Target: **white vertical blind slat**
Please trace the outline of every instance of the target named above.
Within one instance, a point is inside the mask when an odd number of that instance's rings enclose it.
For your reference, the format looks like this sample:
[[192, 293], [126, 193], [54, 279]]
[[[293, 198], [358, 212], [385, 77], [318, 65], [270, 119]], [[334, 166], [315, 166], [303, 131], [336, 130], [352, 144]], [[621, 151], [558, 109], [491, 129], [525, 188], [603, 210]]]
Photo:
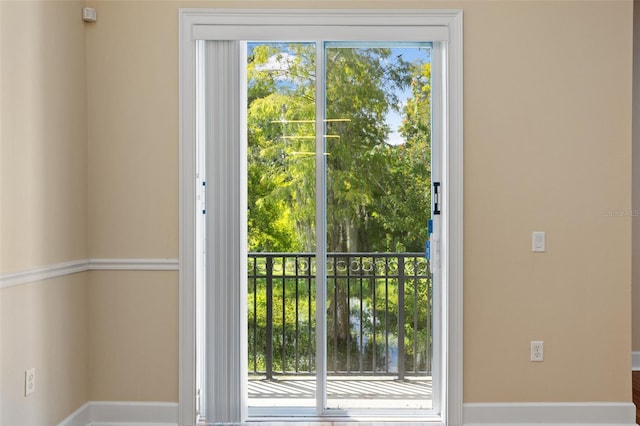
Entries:
[[240, 172], [242, 159], [242, 144], [240, 120], [241, 86], [240, 41], [208, 41], [205, 48], [206, 123], [207, 203], [207, 267], [206, 297], [207, 301], [206, 318], [206, 361], [205, 414], [207, 423], [239, 423], [243, 421], [243, 362], [245, 358], [239, 352], [244, 348], [242, 327], [243, 321], [241, 311], [244, 304], [242, 297], [243, 248], [245, 244], [242, 237], [241, 220], [242, 193]]

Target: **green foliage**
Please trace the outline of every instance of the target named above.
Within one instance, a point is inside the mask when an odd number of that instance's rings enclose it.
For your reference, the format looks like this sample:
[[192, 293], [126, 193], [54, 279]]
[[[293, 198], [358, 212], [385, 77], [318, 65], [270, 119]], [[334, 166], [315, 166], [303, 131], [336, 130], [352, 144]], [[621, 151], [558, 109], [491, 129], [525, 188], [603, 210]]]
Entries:
[[[314, 70], [313, 55], [309, 53], [310, 45], [294, 44], [290, 46], [282, 45], [259, 45], [254, 48], [248, 66], [248, 158], [249, 250], [254, 252], [265, 251], [290, 251], [313, 250], [315, 237], [313, 231], [315, 212], [315, 174], [314, 155], [309, 155], [315, 152], [313, 119], [315, 115], [314, 88], [310, 81], [310, 73]], [[267, 64], [273, 60], [282, 65], [287, 65], [287, 69], [266, 69]]]
[[[325, 50], [326, 121], [320, 130], [325, 136], [327, 226], [326, 247], [328, 252], [421, 252], [427, 239], [426, 224], [430, 217], [431, 135], [431, 67], [429, 62], [407, 61], [392, 48], [354, 48], [330, 47]], [[316, 243], [315, 224], [316, 173], [315, 45], [302, 43], [251, 44], [247, 63], [248, 87], [248, 244], [250, 252], [314, 252]], [[349, 280], [338, 278], [328, 293], [327, 333], [337, 339], [328, 341], [328, 351], [335, 354], [336, 370], [354, 369], [360, 353], [365, 353], [372, 364], [375, 355], [376, 365], [364, 365], [366, 369], [380, 369], [387, 356], [373, 342], [384, 338], [384, 330], [398, 328], [397, 288], [382, 279], [365, 280], [359, 297], [367, 314], [359, 320], [367, 337], [353, 333], [351, 317], [355, 315]], [[292, 370], [295, 348], [313, 347], [312, 354], [298, 354], [298, 368], [303, 371], [312, 369], [315, 350], [315, 294], [297, 279], [283, 278], [274, 283], [274, 370]], [[431, 343], [430, 318], [431, 307], [430, 284], [427, 279], [407, 280], [405, 291], [405, 343], [407, 360], [412, 360], [414, 353], [427, 353]], [[249, 305], [257, 308], [249, 317], [249, 334], [260, 348], [266, 340], [266, 282], [257, 279], [249, 293]], [[263, 370], [265, 366], [264, 351], [254, 359], [250, 357], [250, 369]], [[386, 117], [392, 112], [399, 114], [403, 121], [398, 129], [391, 129]], [[406, 142], [395, 145], [389, 143], [389, 135], [397, 130]], [[429, 359], [417, 357], [423, 367]], [[402, 93], [410, 93], [404, 101]]]
[[[326, 135], [327, 187], [327, 251], [422, 251], [427, 237], [425, 228], [430, 209], [430, 63], [408, 63], [388, 48], [328, 48], [326, 60], [326, 114], [328, 121], [323, 131]], [[282, 251], [315, 250], [315, 53], [313, 44], [259, 44], [252, 49], [248, 64], [249, 242], [249, 251]], [[391, 130], [386, 122], [387, 114], [397, 109], [404, 117], [400, 132], [407, 142], [396, 147], [387, 143]], [[404, 107], [399, 107], [399, 92], [410, 88], [411, 96]]]
[[[291, 371], [310, 372], [315, 371], [314, 361], [315, 353], [315, 290], [309, 288], [308, 284], [292, 279], [287, 280], [277, 280], [273, 289], [273, 336], [272, 340], [273, 348], [273, 370], [280, 372]], [[257, 361], [249, 357], [249, 370], [266, 371], [266, 358], [264, 350], [266, 343], [267, 316], [266, 311], [267, 301], [266, 282], [262, 280], [256, 284], [256, 292], [251, 287], [248, 297], [249, 314], [248, 319], [250, 346], [249, 354], [257, 353]], [[296, 346], [298, 354], [298, 364], [295, 365]], [[256, 347], [252, 346], [255, 338]], [[296, 297], [296, 287], [299, 292]], [[253, 311], [253, 305], [258, 309]]]

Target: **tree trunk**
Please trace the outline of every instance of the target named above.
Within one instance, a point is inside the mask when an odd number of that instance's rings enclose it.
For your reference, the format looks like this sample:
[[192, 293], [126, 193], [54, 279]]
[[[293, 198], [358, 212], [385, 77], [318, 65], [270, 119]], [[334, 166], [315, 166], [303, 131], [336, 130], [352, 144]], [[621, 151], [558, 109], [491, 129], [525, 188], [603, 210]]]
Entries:
[[[347, 286], [349, 285], [347, 277], [349, 265], [349, 259], [346, 257], [335, 257], [333, 268], [335, 276], [344, 275], [346, 278], [335, 278], [335, 287], [333, 293], [326, 296], [329, 300], [328, 315], [328, 337], [330, 341], [337, 343], [337, 349], [340, 354], [346, 354], [348, 340], [351, 334], [350, 319], [350, 310]], [[357, 229], [350, 220], [346, 220], [337, 227], [337, 231], [334, 236], [333, 242], [336, 246], [334, 251], [338, 253], [349, 253], [357, 251]]]

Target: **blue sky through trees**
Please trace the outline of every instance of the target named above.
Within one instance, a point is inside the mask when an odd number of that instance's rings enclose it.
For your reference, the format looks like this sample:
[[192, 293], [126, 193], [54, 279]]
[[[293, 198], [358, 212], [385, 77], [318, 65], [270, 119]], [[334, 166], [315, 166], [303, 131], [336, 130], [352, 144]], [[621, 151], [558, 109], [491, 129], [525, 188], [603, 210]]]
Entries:
[[[272, 73], [281, 86], [292, 88], [296, 82], [290, 79], [288, 71], [296, 61], [295, 52], [288, 48], [289, 42], [268, 43], [277, 48], [280, 52], [269, 57], [267, 62], [255, 68], [261, 71]], [[374, 47], [388, 46], [391, 50], [390, 58], [402, 59], [407, 62], [419, 65], [431, 62], [431, 43], [378, 43]], [[403, 89], [398, 88], [395, 93], [400, 102], [398, 109], [392, 108], [388, 111], [386, 122], [391, 130], [386, 141], [390, 145], [400, 145], [406, 142], [400, 133], [399, 128], [403, 118], [401, 112], [408, 98], [412, 95], [410, 86]], [[369, 43], [365, 44], [333, 42], [326, 45], [327, 48], [364, 48], [374, 46]], [[248, 47], [248, 56], [252, 57], [255, 46], [265, 45], [265, 43], [249, 42]], [[313, 45], [313, 43], [295, 43], [300, 44]]]

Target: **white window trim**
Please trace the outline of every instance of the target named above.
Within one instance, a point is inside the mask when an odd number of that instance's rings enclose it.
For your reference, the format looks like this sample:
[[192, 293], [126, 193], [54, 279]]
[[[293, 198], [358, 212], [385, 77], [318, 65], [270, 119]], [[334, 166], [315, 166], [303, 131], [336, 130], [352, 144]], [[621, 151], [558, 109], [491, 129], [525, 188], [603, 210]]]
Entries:
[[442, 362], [442, 414], [448, 425], [463, 425], [462, 407], [463, 281], [463, 176], [462, 11], [456, 10], [230, 10], [204, 9], [179, 9], [180, 121], [180, 231], [179, 302], [180, 306], [179, 325], [179, 425], [193, 425], [196, 415], [196, 356], [195, 239], [196, 180], [195, 39], [216, 25], [272, 25], [276, 27], [288, 24], [311, 26], [345, 25], [421, 26], [437, 32], [447, 31], [448, 39], [446, 72], [443, 78], [447, 92], [444, 112], [446, 116], [443, 132], [443, 224], [442, 274], [446, 289], [443, 293], [442, 317], [447, 331], [442, 342], [443, 357]]

